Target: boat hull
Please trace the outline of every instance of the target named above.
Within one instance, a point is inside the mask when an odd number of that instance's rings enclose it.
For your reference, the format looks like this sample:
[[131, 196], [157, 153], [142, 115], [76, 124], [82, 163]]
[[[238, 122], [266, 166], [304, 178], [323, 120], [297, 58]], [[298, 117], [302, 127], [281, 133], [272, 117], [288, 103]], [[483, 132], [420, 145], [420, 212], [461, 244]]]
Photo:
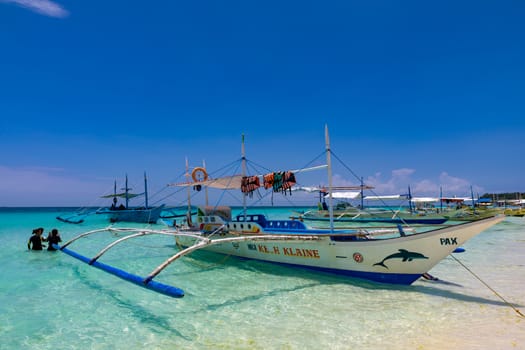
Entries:
[[[322, 234], [295, 234], [291, 232], [265, 232], [264, 234], [272, 237], [266, 240], [259, 234], [252, 240], [228, 242], [210, 245], [202, 249], [216, 253], [306, 268], [385, 283], [409, 285], [431, 269], [462, 244], [477, 234], [503, 220], [501, 216], [425, 232], [385, 239], [365, 239], [352, 236], [326, 233]], [[189, 247], [196, 241], [190, 237], [176, 237], [178, 245]], [[236, 234], [225, 233], [213, 238], [240, 237]], [[284, 239], [278, 239], [279, 234]]]
[[129, 208], [131, 209], [113, 210], [108, 209], [101, 211], [97, 211], [97, 214], [104, 214], [108, 215], [110, 222], [124, 222], [147, 223], [156, 223], [159, 218], [161, 213], [163, 209], [163, 205], [158, 207], [151, 208], [145, 209], [137, 209]]
[[462, 209], [454, 210], [449, 213], [445, 212], [444, 215], [446, 218], [452, 221], [474, 221], [489, 217], [494, 216], [500, 214], [508, 215], [500, 208], [479, 208], [474, 210], [470, 209]]
[[520, 217], [524, 217], [525, 215], [525, 208], [509, 208], [504, 211], [504, 214], [508, 216]]

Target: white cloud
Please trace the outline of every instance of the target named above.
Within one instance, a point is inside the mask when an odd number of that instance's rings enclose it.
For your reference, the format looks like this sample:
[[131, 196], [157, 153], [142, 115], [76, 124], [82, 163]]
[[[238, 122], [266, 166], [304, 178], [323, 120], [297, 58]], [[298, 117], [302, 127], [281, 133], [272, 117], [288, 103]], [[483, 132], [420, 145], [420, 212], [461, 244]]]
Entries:
[[[436, 179], [418, 179], [416, 176], [416, 170], [407, 168], [398, 169], [392, 170], [389, 178], [384, 177], [382, 173], [379, 172], [364, 179], [364, 184], [375, 187], [372, 192], [378, 195], [400, 194], [407, 193], [409, 185], [411, 189], [411, 193], [415, 196], [432, 196], [437, 197], [440, 193], [440, 187], [443, 191], [443, 195], [452, 196], [452, 195], [463, 196], [470, 196], [470, 186], [472, 185], [468, 180], [452, 176], [445, 172], [441, 173]], [[338, 174], [334, 174], [333, 179], [334, 186], [356, 186], [360, 184], [356, 181], [349, 181]], [[482, 194], [483, 188], [473, 185], [474, 194]]]
[[401, 169], [396, 169], [392, 171], [392, 177], [395, 178], [407, 178], [411, 176], [411, 175], [415, 173], [415, 170], [413, 169], [403, 168]]
[[443, 189], [444, 195], [450, 195], [467, 196], [467, 197], [471, 195], [471, 186], [475, 196], [477, 196], [477, 194], [482, 195], [484, 190], [482, 187], [477, 186], [473, 184], [467, 180], [451, 176], [446, 172], [441, 172], [439, 179]]
[[60, 5], [52, 1], [48, 0], [0, 0], [0, 2], [9, 3], [13, 3], [33, 11], [40, 14], [52, 17], [61, 18], [67, 17], [70, 13]]

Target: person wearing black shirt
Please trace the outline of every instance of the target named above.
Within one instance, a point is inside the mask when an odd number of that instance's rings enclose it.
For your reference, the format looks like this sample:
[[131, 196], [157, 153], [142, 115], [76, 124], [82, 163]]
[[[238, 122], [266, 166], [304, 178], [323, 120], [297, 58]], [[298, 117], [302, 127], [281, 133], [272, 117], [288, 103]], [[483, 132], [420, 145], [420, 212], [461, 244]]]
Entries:
[[42, 241], [44, 241], [43, 237], [42, 236], [44, 229], [42, 228], [38, 228], [33, 230], [31, 237], [30, 237], [27, 245], [28, 249], [37, 250], [42, 250], [44, 246], [43, 247]]
[[56, 250], [53, 246], [53, 244], [57, 244], [62, 241], [57, 229], [53, 229], [47, 238], [48, 246], [47, 250], [50, 251], [56, 251]]

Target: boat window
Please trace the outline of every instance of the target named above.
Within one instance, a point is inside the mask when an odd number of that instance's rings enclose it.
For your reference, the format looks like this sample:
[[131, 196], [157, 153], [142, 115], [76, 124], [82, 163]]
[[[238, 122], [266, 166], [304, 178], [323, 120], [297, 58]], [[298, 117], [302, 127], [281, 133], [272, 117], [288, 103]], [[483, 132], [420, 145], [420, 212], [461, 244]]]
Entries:
[[216, 218], [215, 217], [211, 217], [211, 222], [215, 222], [216, 220]]
[[244, 225], [242, 224], [240, 224], [240, 228], [243, 229], [244, 227]]

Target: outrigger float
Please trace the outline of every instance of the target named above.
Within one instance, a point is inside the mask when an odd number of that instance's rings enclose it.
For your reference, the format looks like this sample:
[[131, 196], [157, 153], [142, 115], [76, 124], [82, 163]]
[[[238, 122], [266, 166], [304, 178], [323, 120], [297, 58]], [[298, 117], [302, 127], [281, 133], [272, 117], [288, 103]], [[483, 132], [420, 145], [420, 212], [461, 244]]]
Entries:
[[[184, 296], [184, 291], [177, 287], [153, 280], [171, 264], [182, 257], [198, 250], [205, 250], [224, 255], [252, 259], [364, 279], [384, 283], [409, 285], [421, 277], [425, 277], [434, 266], [455, 251], [461, 251], [460, 246], [473, 237], [503, 220], [504, 216], [500, 215], [470, 222], [447, 226], [428, 225], [423, 228], [398, 225], [390, 228], [367, 227], [351, 228], [334, 228], [332, 219], [328, 228], [313, 228], [298, 220], [269, 220], [262, 214], [249, 214], [245, 211], [233, 218], [227, 207], [213, 208], [207, 207], [200, 211], [196, 225], [191, 227], [175, 227], [163, 230], [144, 228], [121, 228], [109, 227], [80, 234], [57, 248], [61, 251], [90, 265], [147, 289], [172, 297], [179, 298]], [[143, 277], [98, 261], [108, 250], [131, 239], [152, 235], [164, 235], [173, 236], [180, 250]], [[203, 178], [176, 185], [190, 188], [198, 185], [204, 187], [242, 190], [244, 202], [249, 192], [258, 188], [258, 174], [247, 178], [243, 143], [242, 150], [243, 174], [221, 179], [209, 179], [205, 172]], [[107, 231], [117, 233], [120, 237], [102, 249], [94, 257], [89, 258], [69, 249], [71, 244], [85, 237]], [[329, 187], [331, 189], [331, 152], [326, 128], [326, 152]], [[332, 199], [329, 198], [329, 209], [332, 214]]]

